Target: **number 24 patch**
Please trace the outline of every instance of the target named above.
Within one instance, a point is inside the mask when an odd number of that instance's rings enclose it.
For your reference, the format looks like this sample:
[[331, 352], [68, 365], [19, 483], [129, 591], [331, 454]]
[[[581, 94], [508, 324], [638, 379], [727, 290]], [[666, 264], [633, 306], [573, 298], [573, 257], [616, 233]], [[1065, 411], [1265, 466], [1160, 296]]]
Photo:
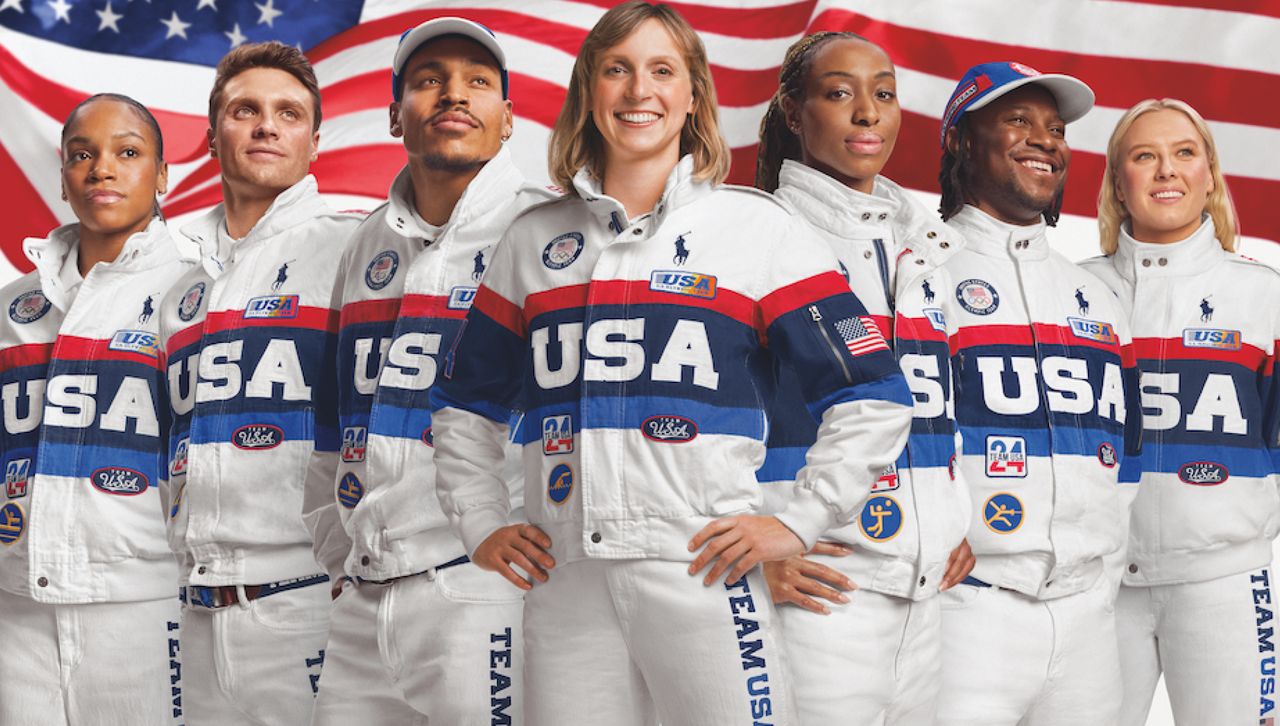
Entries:
[[1024, 437], [1017, 437], [989, 435], [986, 439], [986, 476], [994, 478], [1024, 478], [1027, 474], [1027, 455]]

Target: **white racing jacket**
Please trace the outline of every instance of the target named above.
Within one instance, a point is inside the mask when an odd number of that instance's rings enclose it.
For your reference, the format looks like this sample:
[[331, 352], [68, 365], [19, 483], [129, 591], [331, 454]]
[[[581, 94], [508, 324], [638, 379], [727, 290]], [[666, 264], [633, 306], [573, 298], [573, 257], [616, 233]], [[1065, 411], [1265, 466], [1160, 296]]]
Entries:
[[169, 541], [179, 559], [182, 584], [207, 585], [259, 584], [314, 574], [320, 570], [312, 554], [311, 536], [301, 517], [304, 480], [313, 448], [337, 450], [337, 422], [322, 413], [336, 411], [336, 391], [319, 383], [333, 378], [325, 369], [335, 365], [337, 313], [330, 305], [339, 258], [359, 218], [331, 211], [317, 193], [314, 178], [309, 176], [282, 193], [244, 239], [229, 244], [219, 240], [226, 216], [221, 205], [181, 230], [205, 250], [201, 265], [181, 278], [158, 309], [174, 423], [170, 438]]
[[1141, 417], [1127, 314], [1105, 283], [1050, 249], [1043, 223], [1026, 227], [1005, 224], [968, 205], [948, 223], [965, 238], [965, 248], [943, 264], [954, 287], [935, 294], [952, 296], [956, 320], [951, 342], [956, 389], [956, 415], [962, 436], [961, 468], [972, 497], [974, 518], [967, 537], [977, 558], [972, 577], [1043, 600], [1077, 593], [1089, 588], [1103, 571], [1103, 557], [1118, 554], [1125, 542], [1130, 504], [1137, 488]]
[[[332, 307], [339, 310], [337, 388], [341, 435], [339, 451], [320, 451], [307, 486], [305, 518], [314, 533], [316, 557], [333, 578], [347, 574], [377, 581], [418, 573], [465, 555], [462, 544], [449, 528], [434, 491], [433, 438], [427, 395], [458, 333], [499, 240], [516, 214], [535, 202], [555, 197], [548, 189], [526, 184], [505, 148], [471, 182], [445, 225], [437, 231], [424, 230], [413, 210], [413, 188], [407, 167], [391, 185], [388, 202], [373, 212], [357, 230], [341, 264]], [[514, 508], [521, 506], [522, 484], [518, 448], [510, 446], [507, 480]]]
[[653, 212], [628, 222], [623, 206], [603, 193], [584, 171], [575, 181], [580, 196], [538, 205], [517, 219], [500, 245], [440, 383], [432, 390], [438, 491], [445, 512], [470, 553], [508, 519], [509, 499], [493, 463], [501, 458], [504, 429], [512, 408], [523, 407], [526, 516], [549, 534], [558, 563], [590, 558], [692, 560], [687, 541], [713, 517], [761, 511], [763, 497], [754, 473], [763, 461], [768, 424], [764, 409], [773, 396], [779, 359], [802, 371], [802, 394], [822, 426], [788, 507], [777, 516], [809, 546], [835, 524], [852, 520], [880, 473], [902, 448], [910, 418], [910, 396], [889, 350], [839, 273], [831, 253], [804, 223], [767, 196], [753, 190], [714, 186], [692, 179], [692, 159], [686, 156], [673, 171]]
[[3, 392], [3, 434], [0, 445], [5, 474], [4, 490], [0, 495], [0, 588], [38, 601], [58, 604], [149, 600], [177, 596], [177, 570], [165, 539], [160, 487], [166, 475], [165, 440], [170, 421], [157, 333], [159, 300], [193, 261], [182, 261], [164, 222], [155, 218], [144, 231], [129, 237], [115, 261], [95, 264], [72, 297], [59, 276], [64, 263], [77, 264], [79, 224], [62, 226], [45, 239], [27, 239], [23, 249], [37, 269], [0, 289], [0, 301], [8, 310], [0, 326], [0, 388]]
[[1131, 312], [1134, 343], [1141, 379], [1144, 426], [1142, 487], [1135, 502], [1122, 581], [1131, 586], [1203, 581], [1260, 568], [1270, 563], [1278, 524], [1280, 444], [1280, 389], [1276, 384], [1278, 349], [1280, 345], [1280, 271], [1220, 248], [1212, 221], [1207, 219], [1191, 238], [1172, 244], [1142, 244], [1122, 231], [1116, 254], [1087, 260], [1083, 266], [1107, 283]]
[[[823, 535], [854, 546], [854, 553], [841, 561], [841, 569], [863, 589], [899, 597], [922, 599], [936, 593], [951, 552], [962, 541], [970, 521], [969, 497], [955, 466], [957, 447], [948, 338], [953, 329], [955, 299], [942, 293], [952, 287], [948, 272], [939, 266], [962, 248], [959, 237], [891, 181], [878, 176], [873, 195], [860, 193], [803, 164], [788, 160], [783, 163], [776, 195], [809, 221], [833, 250], [850, 285], [892, 345], [915, 401], [911, 433], [902, 453], [874, 483], [872, 495], [853, 521]], [[784, 366], [772, 417], [767, 457], [757, 476], [767, 489], [789, 494], [791, 483], [817, 433], [816, 424], [805, 409], [795, 373]]]

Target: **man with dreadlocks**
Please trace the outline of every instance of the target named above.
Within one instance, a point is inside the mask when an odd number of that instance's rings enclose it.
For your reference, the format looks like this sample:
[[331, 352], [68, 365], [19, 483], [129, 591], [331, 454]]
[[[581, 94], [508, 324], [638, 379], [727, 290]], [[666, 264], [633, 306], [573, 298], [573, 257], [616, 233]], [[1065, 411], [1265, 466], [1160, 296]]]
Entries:
[[959, 466], [970, 489], [975, 517], [967, 534], [978, 563], [961, 585], [943, 594], [942, 676], [937, 708], [939, 725], [1114, 724], [1120, 703], [1121, 683], [1114, 617], [1119, 558], [1126, 536], [1129, 507], [1136, 492], [1140, 415], [1136, 372], [1124, 312], [1102, 282], [1050, 249], [1044, 230], [1058, 219], [1070, 156], [1065, 127], [1091, 110], [1094, 94], [1083, 82], [1065, 75], [1043, 75], [1020, 63], [1000, 62], [974, 66], [960, 79], [942, 120], [942, 216], [964, 239], [966, 247], [943, 264], [956, 288], [947, 291], [958, 305], [951, 347], [956, 386], [956, 416], [964, 444]]
[[[950, 287], [940, 264], [961, 249], [956, 235], [896, 183], [880, 175], [893, 150], [901, 124], [894, 65], [883, 49], [854, 33], [826, 31], [806, 36], [789, 48], [780, 71], [779, 86], [762, 121], [756, 184], [780, 198], [806, 220], [835, 254], [846, 281], [866, 307], [868, 324], [883, 331], [914, 394], [913, 421], [905, 450], [878, 477], [856, 515], [824, 534], [809, 555], [765, 564], [765, 574], [782, 623], [801, 724], [851, 723], [884, 726], [932, 726], [940, 659], [940, 592], [963, 581], [975, 561], [963, 539], [970, 521], [968, 493], [951, 466], [957, 454], [948, 337], [955, 302], [930, 292]], [[775, 404], [771, 409], [767, 456], [757, 475], [769, 504], [781, 508], [820, 428], [804, 404], [797, 373], [783, 367]]]

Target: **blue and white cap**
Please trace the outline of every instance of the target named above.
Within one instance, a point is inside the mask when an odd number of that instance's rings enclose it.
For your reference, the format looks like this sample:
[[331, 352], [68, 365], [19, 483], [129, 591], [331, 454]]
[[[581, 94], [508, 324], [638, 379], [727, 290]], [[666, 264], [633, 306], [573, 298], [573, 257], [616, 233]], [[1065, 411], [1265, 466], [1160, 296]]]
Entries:
[[1062, 74], [1044, 74], [1024, 64], [1006, 61], [986, 63], [971, 67], [960, 80], [948, 101], [941, 123], [940, 140], [945, 149], [946, 132], [968, 111], [980, 109], [1004, 95], [1026, 85], [1037, 84], [1044, 86], [1056, 99], [1059, 114], [1067, 124], [1084, 117], [1094, 105], [1095, 95], [1088, 85], [1074, 77]]
[[509, 83], [506, 57], [493, 32], [483, 25], [461, 17], [443, 17], [427, 21], [407, 31], [402, 35], [393, 59], [392, 68], [393, 100], [401, 101], [401, 74], [406, 63], [416, 50], [426, 43], [446, 35], [459, 35], [474, 41], [490, 52], [497, 61], [501, 78], [503, 99], [508, 98]]

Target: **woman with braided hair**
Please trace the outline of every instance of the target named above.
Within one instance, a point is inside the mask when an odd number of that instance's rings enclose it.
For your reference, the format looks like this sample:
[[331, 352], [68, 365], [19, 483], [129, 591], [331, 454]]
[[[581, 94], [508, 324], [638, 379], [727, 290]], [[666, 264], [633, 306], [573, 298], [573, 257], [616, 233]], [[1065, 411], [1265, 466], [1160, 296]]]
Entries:
[[[959, 248], [954, 235], [893, 182], [879, 175], [893, 149], [901, 121], [894, 66], [882, 49], [854, 33], [820, 32], [801, 39], [787, 51], [776, 91], [761, 126], [756, 186], [774, 192], [808, 221], [838, 256], [841, 271], [870, 314], [862, 326], [880, 330], [892, 345], [915, 396], [914, 419], [906, 450], [879, 477], [857, 517], [825, 533], [808, 556], [764, 564], [766, 577], [781, 617], [801, 723], [933, 724], [941, 616], [936, 594], [964, 579], [974, 563], [964, 538], [969, 513], [966, 489], [953, 475], [956, 446], [948, 346], [948, 296], [933, 292], [951, 288], [939, 264]], [[786, 506], [792, 483], [818, 430], [798, 396], [799, 377], [785, 368], [774, 410], [767, 459], [758, 474], [772, 506]]]

